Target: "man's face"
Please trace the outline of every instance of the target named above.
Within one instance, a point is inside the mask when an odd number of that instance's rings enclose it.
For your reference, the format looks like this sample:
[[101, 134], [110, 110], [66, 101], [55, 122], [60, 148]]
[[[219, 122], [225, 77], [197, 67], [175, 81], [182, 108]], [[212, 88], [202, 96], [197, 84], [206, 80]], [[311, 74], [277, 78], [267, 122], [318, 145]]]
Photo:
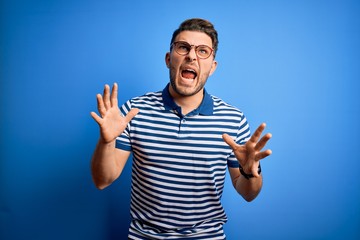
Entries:
[[[212, 53], [210, 57], [201, 60], [196, 54], [195, 47], [192, 47], [189, 53], [185, 55], [178, 54], [173, 48], [171, 52], [167, 53], [165, 59], [170, 73], [171, 93], [178, 95], [172, 97], [179, 97], [192, 96], [197, 94], [201, 94], [208, 77], [216, 70], [217, 63], [214, 59], [214, 55]], [[207, 34], [195, 31], [184, 31], [178, 34], [174, 42], [180, 41], [189, 43], [189, 44], [194, 46], [205, 45], [212, 47], [212, 40]]]

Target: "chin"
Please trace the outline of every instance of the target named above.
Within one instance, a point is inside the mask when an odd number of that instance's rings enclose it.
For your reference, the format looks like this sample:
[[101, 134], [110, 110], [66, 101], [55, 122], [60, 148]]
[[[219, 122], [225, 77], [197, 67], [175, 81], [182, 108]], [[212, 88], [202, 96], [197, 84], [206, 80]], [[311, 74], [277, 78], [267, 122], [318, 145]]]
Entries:
[[196, 85], [194, 86], [180, 86], [174, 82], [172, 80], [171, 82], [171, 86], [174, 92], [180, 96], [189, 97], [189, 96], [193, 96], [200, 92], [202, 90], [203, 86]]

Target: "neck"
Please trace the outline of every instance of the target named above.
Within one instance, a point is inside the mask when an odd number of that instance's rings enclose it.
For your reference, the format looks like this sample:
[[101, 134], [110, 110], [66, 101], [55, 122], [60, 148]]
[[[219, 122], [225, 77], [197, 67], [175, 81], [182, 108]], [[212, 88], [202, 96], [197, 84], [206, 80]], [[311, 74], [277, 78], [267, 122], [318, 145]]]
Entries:
[[170, 94], [174, 100], [176, 104], [180, 106], [182, 110], [182, 114], [185, 115], [197, 108], [199, 107], [203, 99], [204, 95], [204, 91], [203, 89], [194, 95], [190, 96], [186, 96], [180, 95], [173, 90], [171, 86], [170, 85], [169, 90]]

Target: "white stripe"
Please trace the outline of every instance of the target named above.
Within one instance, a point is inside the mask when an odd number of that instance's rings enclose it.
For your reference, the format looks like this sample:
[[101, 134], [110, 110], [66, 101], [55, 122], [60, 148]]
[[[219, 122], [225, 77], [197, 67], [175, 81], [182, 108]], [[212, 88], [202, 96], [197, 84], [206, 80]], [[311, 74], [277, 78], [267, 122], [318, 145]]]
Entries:
[[[134, 152], [132, 197], [131, 216], [139, 215], [141, 220], [149, 221], [144, 214], [150, 216], [150, 221], [157, 226], [168, 229], [172, 229], [182, 226], [200, 225], [200, 229], [196, 229], [197, 237], [210, 236], [205, 233], [215, 230], [211, 227], [217, 219], [227, 220], [220, 202], [221, 195], [224, 187], [226, 170], [228, 161], [238, 162], [230, 149], [222, 139], [222, 133], [227, 133], [240, 142], [249, 139], [249, 130], [246, 119], [241, 111], [216, 97], [212, 96], [214, 103], [213, 108], [214, 114], [210, 116], [201, 115], [190, 117], [185, 117], [185, 122], [180, 122], [181, 118], [170, 111], [165, 110], [162, 99], [162, 92], [149, 93], [144, 96], [135, 98], [126, 103], [127, 107], [120, 108], [126, 113], [126, 109], [135, 107], [141, 110], [128, 125], [127, 131], [131, 139], [131, 145]], [[157, 237], [157, 231], [143, 229], [139, 223], [132, 224], [132, 228], [144, 232], [145, 236]], [[130, 145], [127, 138], [117, 137], [117, 144]], [[199, 222], [193, 219], [206, 219], [211, 216], [215, 216], [208, 224]], [[175, 232], [174, 237], [185, 237], [190, 235], [182, 236]], [[173, 234], [166, 233], [159, 235], [168, 237]], [[146, 202], [144, 206], [140, 200]], [[135, 196], [135, 192], [141, 195]], [[202, 229], [203, 225], [207, 230]], [[214, 236], [209, 239], [216, 239]]]

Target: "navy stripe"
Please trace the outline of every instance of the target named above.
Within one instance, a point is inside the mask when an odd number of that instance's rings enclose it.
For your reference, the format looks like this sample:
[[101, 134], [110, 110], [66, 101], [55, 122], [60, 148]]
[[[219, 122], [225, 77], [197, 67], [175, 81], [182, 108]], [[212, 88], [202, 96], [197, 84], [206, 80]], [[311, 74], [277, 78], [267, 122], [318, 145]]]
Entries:
[[238, 167], [238, 163], [231, 149], [222, 139], [222, 134], [227, 132], [236, 142], [245, 143], [250, 135], [250, 130], [244, 115], [241, 111], [216, 97], [207, 95], [198, 110], [192, 112], [187, 116], [178, 116], [172, 108], [177, 106], [167, 94], [163, 95], [164, 91], [149, 93], [126, 102], [120, 109], [122, 114], [126, 115], [131, 108], [139, 108], [140, 112], [130, 122], [122, 135], [117, 138], [116, 147], [127, 151], [133, 150], [133, 157], [131, 199], [131, 215], [133, 220], [130, 229], [129, 237], [144, 239], [152, 238], [157, 239], [171, 238], [202, 239], [224, 239], [222, 225], [227, 221], [226, 216], [220, 200], [222, 196], [225, 181], [226, 167]]

